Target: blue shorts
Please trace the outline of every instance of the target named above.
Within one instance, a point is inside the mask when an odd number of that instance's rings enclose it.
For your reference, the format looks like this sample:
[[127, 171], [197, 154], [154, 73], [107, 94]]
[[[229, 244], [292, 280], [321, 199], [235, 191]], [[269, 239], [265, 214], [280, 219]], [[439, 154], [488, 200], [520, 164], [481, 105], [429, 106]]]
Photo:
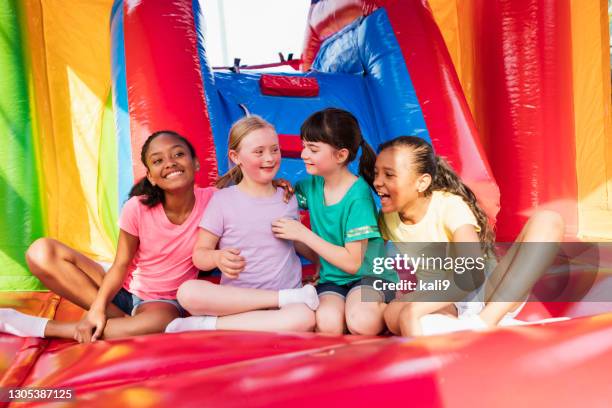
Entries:
[[[345, 299], [350, 292], [357, 289], [362, 286], [366, 286], [374, 288], [374, 282], [376, 281], [389, 282], [385, 280], [368, 276], [362, 278], [344, 285], [340, 285], [330, 282], [319, 283], [316, 287], [318, 295], [332, 294], [341, 297]], [[385, 289], [387, 290], [377, 290], [380, 296], [380, 300], [386, 303], [390, 303], [396, 296], [396, 292], [391, 290]]]
[[133, 316], [137, 308], [142, 304], [156, 302], [162, 302], [174, 305], [178, 310], [180, 317], [186, 316], [186, 310], [174, 299], [160, 299], [144, 300], [126, 290], [123, 286], [111, 302], [125, 313]]

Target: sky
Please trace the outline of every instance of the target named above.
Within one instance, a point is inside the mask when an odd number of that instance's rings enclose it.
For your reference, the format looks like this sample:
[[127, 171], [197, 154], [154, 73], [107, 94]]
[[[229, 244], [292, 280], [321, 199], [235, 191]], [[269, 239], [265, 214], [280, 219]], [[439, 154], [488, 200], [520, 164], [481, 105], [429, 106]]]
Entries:
[[[300, 57], [305, 32], [310, 0], [200, 0], [204, 17], [207, 55], [212, 66], [224, 66], [233, 65], [234, 58], [241, 58], [241, 64], [250, 65], [279, 62], [278, 52], [282, 52], [286, 57], [288, 53], [293, 52], [296, 59]], [[223, 52], [222, 34], [224, 28], [226, 35], [227, 52]], [[288, 67], [283, 70], [292, 70]]]

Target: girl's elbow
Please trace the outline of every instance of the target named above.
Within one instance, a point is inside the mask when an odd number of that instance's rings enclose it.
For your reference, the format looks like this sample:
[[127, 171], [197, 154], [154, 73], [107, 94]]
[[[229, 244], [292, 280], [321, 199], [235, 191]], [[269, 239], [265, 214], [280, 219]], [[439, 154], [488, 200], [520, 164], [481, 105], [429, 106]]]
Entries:
[[207, 264], [200, 259], [200, 257], [193, 256], [192, 259], [192, 261], [195, 267], [198, 269], [202, 271], [206, 271], [210, 269]]
[[199, 247], [195, 246], [192, 256], [192, 260], [195, 266], [202, 270], [208, 270], [203, 268], [210, 263], [212, 256], [212, 252], [207, 248], [203, 247]]
[[203, 263], [204, 258], [200, 251], [196, 250], [195, 249], [192, 255], [192, 262], [195, 266], [197, 268], [201, 270], [206, 270], [202, 268], [204, 261]]
[[360, 262], [358, 263], [352, 262], [346, 269], [345, 271], [350, 274], [353, 275], [357, 274], [359, 271], [361, 267], [362, 263]]

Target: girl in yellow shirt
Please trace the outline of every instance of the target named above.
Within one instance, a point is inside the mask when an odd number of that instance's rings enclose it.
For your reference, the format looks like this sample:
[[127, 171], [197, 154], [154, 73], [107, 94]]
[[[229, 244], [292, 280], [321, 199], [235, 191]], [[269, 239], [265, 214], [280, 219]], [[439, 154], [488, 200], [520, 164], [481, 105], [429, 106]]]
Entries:
[[[460, 243], [476, 243], [456, 245], [455, 249], [469, 256], [494, 258], [494, 233], [483, 210], [479, 207], [475, 196], [443, 159], [435, 155], [431, 146], [420, 137], [402, 136], [382, 144], [376, 161], [374, 187], [381, 200], [382, 209], [379, 219], [381, 233], [384, 239], [393, 242], [400, 249], [402, 243], [430, 243], [437, 242]], [[458, 276], [456, 271], [446, 275], [455, 281], [451, 288], [409, 293], [391, 303], [385, 310], [385, 319], [388, 327], [393, 333], [408, 336], [496, 326], [505, 318], [513, 318], [520, 310], [533, 285], [554, 259], [564, 231], [564, 222], [558, 214], [550, 211], [538, 211], [528, 221], [512, 246], [495, 267], [479, 290], [471, 291], [459, 282], [467, 276]], [[544, 244], [522, 245], [527, 242], [550, 243]], [[473, 296], [478, 291], [481, 297]]]

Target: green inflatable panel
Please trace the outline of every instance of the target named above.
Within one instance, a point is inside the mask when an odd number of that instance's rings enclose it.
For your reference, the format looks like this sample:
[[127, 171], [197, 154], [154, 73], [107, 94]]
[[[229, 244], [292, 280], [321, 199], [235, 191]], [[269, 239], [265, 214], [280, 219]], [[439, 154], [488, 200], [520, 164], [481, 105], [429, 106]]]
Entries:
[[30, 98], [28, 90], [28, 79], [29, 71], [24, 54], [25, 46], [20, 28], [19, 0], [0, 0], [0, 68], [0, 291], [22, 291], [45, 290], [44, 286], [29, 272], [25, 260], [25, 251], [32, 241], [44, 234], [37, 169], [37, 163]]

